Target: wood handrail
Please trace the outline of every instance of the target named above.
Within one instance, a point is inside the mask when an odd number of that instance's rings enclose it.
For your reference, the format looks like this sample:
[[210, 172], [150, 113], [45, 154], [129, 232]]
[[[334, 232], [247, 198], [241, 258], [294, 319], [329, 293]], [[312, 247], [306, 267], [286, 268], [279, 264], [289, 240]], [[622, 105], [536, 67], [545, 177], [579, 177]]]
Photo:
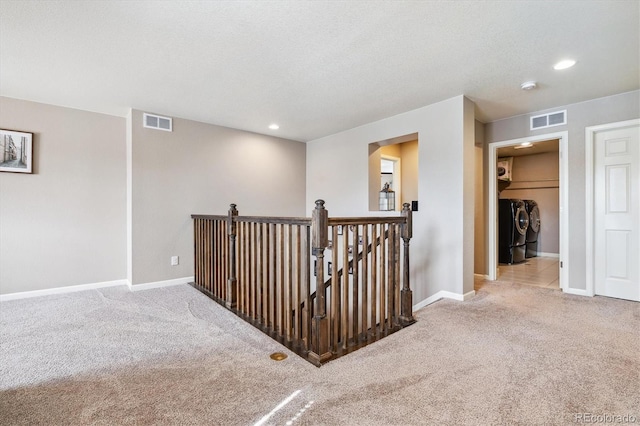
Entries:
[[252, 222], [256, 223], [279, 224], [306, 225], [311, 225], [311, 218], [289, 217], [271, 217], [249, 216], [238, 216], [236, 220], [239, 222]]
[[335, 217], [327, 219], [330, 226], [341, 225], [354, 225], [373, 224], [377, 224], [396, 223], [401, 224], [405, 222], [405, 218], [401, 216], [400, 217], [394, 216], [383, 217]]
[[[303, 217], [274, 217], [252, 216], [238, 216], [233, 220], [236, 222], [250, 222], [259, 223], [282, 224], [311, 225], [311, 219]], [[225, 215], [214, 215], [192, 214], [190, 218], [195, 219], [218, 220], [225, 220], [229, 217]]]

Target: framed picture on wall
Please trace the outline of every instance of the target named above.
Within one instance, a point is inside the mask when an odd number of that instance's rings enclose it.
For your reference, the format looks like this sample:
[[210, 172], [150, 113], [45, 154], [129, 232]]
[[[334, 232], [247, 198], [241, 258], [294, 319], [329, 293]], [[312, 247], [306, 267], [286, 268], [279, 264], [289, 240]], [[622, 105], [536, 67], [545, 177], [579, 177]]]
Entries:
[[33, 147], [33, 134], [29, 133], [0, 129], [0, 172], [32, 173]]

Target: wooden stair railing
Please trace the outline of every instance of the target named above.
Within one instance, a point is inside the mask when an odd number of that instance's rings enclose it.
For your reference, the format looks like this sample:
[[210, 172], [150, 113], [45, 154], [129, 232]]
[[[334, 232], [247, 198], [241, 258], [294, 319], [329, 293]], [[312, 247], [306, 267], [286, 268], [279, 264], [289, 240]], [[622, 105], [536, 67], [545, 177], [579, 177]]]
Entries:
[[[409, 243], [412, 231], [412, 217], [409, 205], [405, 203], [401, 217], [330, 218], [322, 200], [318, 200], [310, 218], [239, 217], [234, 203], [226, 216], [192, 215], [194, 226], [195, 269], [193, 286], [317, 366], [361, 347], [413, 323], [411, 293], [409, 279]], [[404, 250], [400, 246], [400, 239], [404, 240]], [[331, 252], [325, 260], [325, 249]]]

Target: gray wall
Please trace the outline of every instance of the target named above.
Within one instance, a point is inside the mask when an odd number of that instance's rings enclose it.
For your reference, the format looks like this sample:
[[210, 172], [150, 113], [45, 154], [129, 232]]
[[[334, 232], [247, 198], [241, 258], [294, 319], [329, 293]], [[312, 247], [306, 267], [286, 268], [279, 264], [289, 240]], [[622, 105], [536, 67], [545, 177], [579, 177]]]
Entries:
[[[502, 120], [487, 124], [485, 133], [486, 143], [502, 141], [562, 131], [568, 131], [568, 160], [569, 164], [568, 187], [569, 222], [568, 227], [569, 240], [568, 259], [564, 259], [565, 267], [569, 267], [569, 287], [580, 290], [586, 289], [585, 231], [585, 127], [640, 118], [640, 90], [556, 108]], [[567, 110], [567, 125], [533, 131], [529, 130], [529, 116], [563, 109]]]
[[120, 280], [126, 279], [126, 179], [125, 122], [124, 118], [0, 97], [0, 128], [34, 133], [33, 157], [33, 174], [0, 173], [0, 294]]
[[[0, 97], [0, 128], [34, 132], [34, 174], [0, 173], [0, 294], [124, 280], [137, 284], [154, 283], [193, 276], [193, 235], [190, 214], [226, 214], [230, 203], [237, 203], [241, 214], [299, 216], [305, 213], [305, 176], [306, 148], [303, 143], [175, 118], [173, 133], [142, 128], [142, 112], [133, 110], [128, 119], [31, 102]], [[169, 258], [174, 255], [180, 256], [180, 265], [171, 267]]]
[[[129, 141], [131, 154], [129, 172], [131, 183], [131, 197], [129, 204], [132, 226], [130, 237], [132, 268], [130, 280], [133, 284], [151, 283], [193, 276], [193, 242], [191, 214], [226, 214], [230, 203], [237, 203], [240, 215], [287, 216], [305, 216], [305, 176], [306, 148], [304, 143], [176, 118], [173, 121], [173, 133], [144, 128], [142, 124], [142, 111], [133, 110], [130, 119], [131, 136]], [[175, 255], [181, 257], [179, 266], [170, 266], [170, 258]]]

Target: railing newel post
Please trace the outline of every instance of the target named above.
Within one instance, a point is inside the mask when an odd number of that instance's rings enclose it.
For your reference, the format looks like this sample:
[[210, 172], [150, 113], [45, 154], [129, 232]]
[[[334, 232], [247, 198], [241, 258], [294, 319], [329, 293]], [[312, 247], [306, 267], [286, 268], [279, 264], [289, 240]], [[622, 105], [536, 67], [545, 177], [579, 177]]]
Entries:
[[309, 353], [309, 357], [317, 366], [333, 357], [329, 347], [329, 322], [326, 316], [326, 301], [324, 273], [324, 251], [328, 244], [328, 212], [324, 206], [324, 200], [317, 200], [315, 203], [315, 208], [312, 213], [312, 253], [316, 258], [315, 266], [316, 276], [316, 303], [314, 315], [312, 321], [311, 351]]
[[412, 314], [412, 292], [410, 288], [410, 259], [409, 255], [410, 251], [410, 240], [412, 237], [412, 213], [409, 202], [403, 204], [402, 214], [405, 219], [404, 223], [402, 225], [402, 237], [404, 244], [403, 287], [401, 293], [401, 312], [399, 320], [402, 326], [406, 326], [412, 324], [415, 320]]
[[230, 204], [230, 208], [228, 212], [227, 231], [229, 238], [229, 267], [228, 274], [226, 307], [229, 309], [236, 309], [237, 305], [237, 288], [236, 265], [236, 246], [237, 224], [236, 219], [238, 215], [238, 211], [236, 208], [236, 204]]

